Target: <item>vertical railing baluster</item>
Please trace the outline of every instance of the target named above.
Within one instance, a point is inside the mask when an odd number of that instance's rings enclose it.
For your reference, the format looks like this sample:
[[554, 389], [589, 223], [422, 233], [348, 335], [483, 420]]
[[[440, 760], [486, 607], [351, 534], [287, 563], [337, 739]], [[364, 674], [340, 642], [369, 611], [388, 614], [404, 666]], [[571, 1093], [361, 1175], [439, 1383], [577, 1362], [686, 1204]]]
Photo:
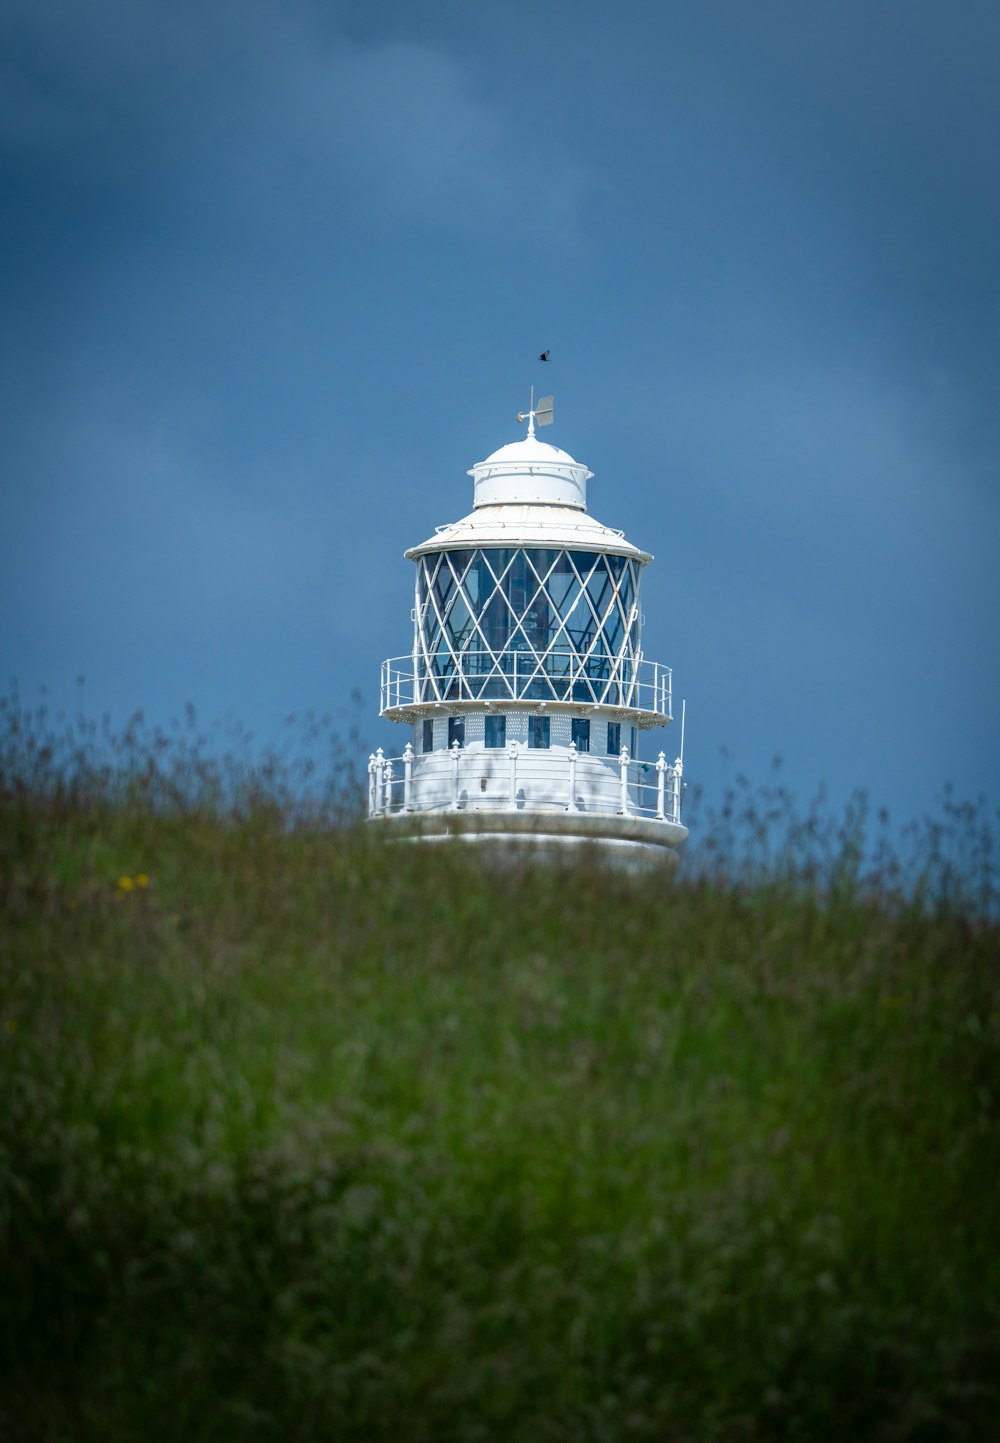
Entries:
[[576, 782], [577, 746], [576, 741], [571, 741], [569, 748], [568, 773], [568, 794], [567, 811], [572, 812], [576, 810]]
[[459, 774], [460, 748], [458, 738], [453, 741], [451, 753], [452, 757], [453, 783], [452, 788], [453, 793], [452, 802], [453, 807], [457, 810], [459, 803]]
[[668, 766], [666, 762], [664, 752], [660, 751], [656, 765], [657, 775], [657, 820], [665, 821], [665, 776]]
[[393, 764], [391, 759], [387, 759], [384, 765], [384, 809], [386, 813], [391, 813], [392, 807]]
[[384, 752], [380, 746], [375, 753], [375, 809], [376, 813], [382, 812], [383, 793], [382, 786], [384, 766]]
[[628, 796], [628, 773], [629, 751], [627, 746], [623, 745], [620, 752], [620, 815], [629, 815]]
[[375, 753], [371, 753], [369, 759], [368, 767], [369, 781], [368, 793], [369, 807], [369, 817], [375, 816], [377, 811], [376, 775], [379, 764]]
[[509, 810], [517, 810], [517, 763], [518, 747], [516, 742], [511, 742], [508, 748], [509, 766]]
[[413, 810], [412, 801], [412, 778], [414, 750], [411, 742], [407, 741], [403, 754], [404, 768], [404, 810], [408, 812]]

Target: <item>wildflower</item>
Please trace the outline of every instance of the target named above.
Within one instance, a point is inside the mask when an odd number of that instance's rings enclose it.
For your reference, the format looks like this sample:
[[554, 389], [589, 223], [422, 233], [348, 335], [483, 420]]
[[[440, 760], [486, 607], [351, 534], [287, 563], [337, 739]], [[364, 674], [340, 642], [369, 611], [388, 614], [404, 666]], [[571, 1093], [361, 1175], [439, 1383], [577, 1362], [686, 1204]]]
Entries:
[[118, 890], [124, 894], [133, 890], [135, 884], [130, 876], [124, 875], [119, 877], [118, 882]]
[[134, 879], [136, 888], [143, 889], [148, 888], [149, 884], [149, 878], [147, 874], [139, 872]]

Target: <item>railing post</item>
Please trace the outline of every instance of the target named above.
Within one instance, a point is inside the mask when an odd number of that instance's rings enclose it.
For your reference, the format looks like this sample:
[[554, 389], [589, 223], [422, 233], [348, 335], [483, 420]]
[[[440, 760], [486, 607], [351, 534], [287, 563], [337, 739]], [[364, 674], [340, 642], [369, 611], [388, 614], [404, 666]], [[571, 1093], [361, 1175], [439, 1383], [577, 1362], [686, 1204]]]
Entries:
[[509, 810], [516, 810], [517, 804], [517, 779], [516, 774], [518, 747], [516, 742], [511, 742], [508, 747], [509, 767]]
[[408, 812], [413, 810], [412, 803], [412, 776], [414, 753], [412, 743], [408, 741], [405, 746], [403, 755], [404, 767], [404, 810]]
[[620, 815], [629, 815], [628, 798], [628, 773], [629, 751], [626, 745], [622, 745], [620, 753]]
[[577, 745], [575, 741], [571, 741], [569, 748], [568, 779], [568, 796], [567, 811], [572, 812], [576, 810], [576, 779]]
[[457, 811], [459, 803], [459, 775], [460, 747], [457, 737], [452, 744], [451, 754], [452, 758], [453, 782], [452, 790], [453, 792], [452, 805]]
[[377, 802], [376, 777], [378, 765], [377, 756], [373, 753], [369, 756], [368, 771], [369, 780], [368, 787], [368, 807], [369, 817], [373, 817], [377, 810]]
[[671, 820], [679, 824], [680, 820], [681, 782], [683, 771], [682, 758], [676, 757], [673, 768], [673, 803]]
[[665, 776], [668, 766], [666, 762], [664, 752], [660, 751], [656, 765], [658, 777], [657, 782], [657, 820], [665, 821]]
[[386, 759], [384, 766], [384, 809], [388, 814], [392, 809], [392, 799], [393, 765], [391, 759]]
[[384, 756], [383, 749], [379, 747], [374, 756], [374, 806], [376, 814], [381, 812], [383, 799], [382, 785], [384, 766]]

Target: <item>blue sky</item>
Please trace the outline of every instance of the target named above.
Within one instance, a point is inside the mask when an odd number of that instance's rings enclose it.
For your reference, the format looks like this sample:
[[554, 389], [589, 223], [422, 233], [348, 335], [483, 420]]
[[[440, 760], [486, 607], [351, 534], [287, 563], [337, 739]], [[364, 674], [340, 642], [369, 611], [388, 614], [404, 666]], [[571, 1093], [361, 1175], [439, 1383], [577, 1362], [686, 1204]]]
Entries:
[[379, 660], [409, 650], [412, 567], [401, 552], [471, 507], [469, 466], [521, 432], [512, 420], [535, 381], [557, 394], [552, 440], [591, 467], [590, 510], [656, 556], [645, 577], [645, 654], [674, 666], [675, 695], [688, 697], [687, 775], [715, 798], [735, 771], [762, 782], [775, 755], [803, 800], [825, 783], [835, 804], [861, 786], [902, 821], [933, 808], [946, 779], [964, 796], [999, 801], [1000, 183], [1000, 9], [992, 1], [668, 0], [659, 4], [350, 4], [265, 0], [7, 0], [0, 26], [3, 462], [0, 490], [0, 656], [26, 696], [78, 706], [77, 675], [86, 711], [165, 722], [191, 701], [205, 722], [232, 715], [270, 742], [291, 712], [347, 713], [356, 688], [367, 739], [398, 751], [405, 734], [376, 718]]

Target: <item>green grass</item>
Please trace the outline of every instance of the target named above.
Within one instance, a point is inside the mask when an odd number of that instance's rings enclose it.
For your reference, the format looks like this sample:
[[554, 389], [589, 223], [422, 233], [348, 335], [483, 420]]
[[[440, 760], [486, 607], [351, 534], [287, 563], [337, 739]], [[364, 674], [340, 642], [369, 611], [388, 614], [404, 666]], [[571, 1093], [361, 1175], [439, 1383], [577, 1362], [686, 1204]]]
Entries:
[[859, 862], [857, 818], [823, 834], [821, 867], [806, 824], [764, 858], [753, 826], [743, 870], [700, 863], [674, 881], [617, 875], [584, 856], [572, 865], [491, 867], [466, 849], [386, 845], [331, 801], [296, 809], [287, 769], [212, 765], [185, 748], [132, 738], [107, 766], [94, 739], [76, 751], [9, 706], [0, 780], [0, 1436], [14, 1440], [515, 1440], [520, 1443], [798, 1439], [981, 1440], [995, 1436], [1000, 1403], [1000, 1207], [997, 1187], [1000, 946], [985, 864], [970, 890], [934, 862], [904, 888], [883, 854], [874, 879]]

